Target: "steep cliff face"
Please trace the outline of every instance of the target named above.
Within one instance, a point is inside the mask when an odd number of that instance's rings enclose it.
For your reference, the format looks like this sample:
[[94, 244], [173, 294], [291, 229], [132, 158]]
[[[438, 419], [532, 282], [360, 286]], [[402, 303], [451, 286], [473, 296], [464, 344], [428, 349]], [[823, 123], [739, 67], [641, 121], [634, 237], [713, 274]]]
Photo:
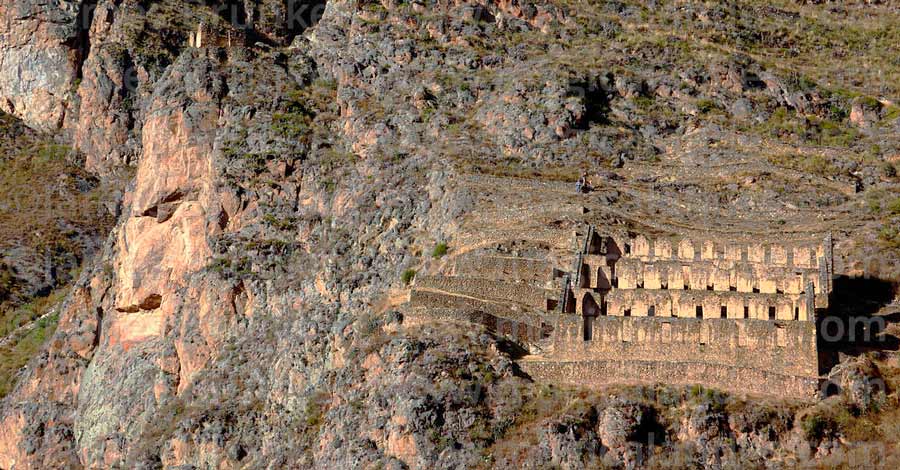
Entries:
[[[674, 123], [698, 113], [697, 98], [714, 86], [686, 67], [682, 88], [667, 85], [652, 56], [639, 77], [628, 71], [617, 75], [574, 60], [582, 51], [564, 46], [587, 20], [594, 39], [618, 37], [623, 27], [608, 17], [640, 18], [632, 5], [588, 20], [551, 3], [489, 2], [207, 2], [203, 3], [115, 1], [55, 3], [41, 6], [22, 0], [0, 10], [9, 38], [0, 42], [0, 63], [30, 80], [0, 75], [2, 105], [38, 128], [62, 128], [87, 157], [86, 167], [106, 176], [134, 167], [114, 230], [64, 302], [57, 333], [24, 373], [0, 411], [0, 468], [418, 468], [642, 466], [648, 462], [673, 465], [677, 451], [695, 465], [763, 465], [767, 460], [790, 461], [834, 446], [839, 439], [832, 431], [804, 435], [795, 404], [747, 404], [707, 392], [651, 387], [614, 391], [613, 396], [533, 385], [512, 363], [513, 346], [485, 330], [457, 325], [410, 325], [396, 307], [405, 297], [400, 273], [410, 268], [433, 270], [432, 247], [455, 236], [462, 219], [475, 216], [472, 197], [457, 181], [464, 170], [567, 179], [578, 165], [653, 165], [664, 148], [692, 147], [665, 158], [678, 164], [712, 148], [703, 132]], [[759, 116], [782, 92], [737, 80], [714, 90], [755, 100]], [[803, 199], [813, 182], [793, 189], [765, 187], [735, 204], [781, 204], [780, 197]], [[86, 6], [93, 10], [84, 42], [75, 19]], [[205, 47], [188, 47], [188, 37], [204, 23]], [[719, 205], [718, 194], [704, 186], [697, 196]], [[285, 22], [293, 7], [305, 7], [298, 23]], [[653, 191], [689, 191], [660, 183]], [[635, 182], [657, 184], [638, 171]]]
[[78, 0], [62, 0], [40, 3], [27, 0], [15, 0], [0, 6], [0, 35], [3, 39], [0, 49], [0, 84], [0, 109], [19, 116], [29, 125], [42, 130], [55, 130], [62, 126], [72, 97], [75, 82], [80, 72], [81, 62], [84, 58], [83, 30], [89, 20], [82, 12], [82, 4], [88, 3]]

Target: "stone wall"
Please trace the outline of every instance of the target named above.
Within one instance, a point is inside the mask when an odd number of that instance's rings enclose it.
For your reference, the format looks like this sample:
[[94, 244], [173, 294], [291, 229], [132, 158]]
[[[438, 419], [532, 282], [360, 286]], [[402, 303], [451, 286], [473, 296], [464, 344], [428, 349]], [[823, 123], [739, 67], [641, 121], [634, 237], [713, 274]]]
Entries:
[[[819, 372], [815, 322], [780, 322], [753, 320], [666, 318], [654, 317], [580, 317], [568, 315], [558, 315], [553, 336], [553, 352], [546, 359], [565, 361], [609, 360], [690, 363], [755, 370], [771, 373], [817, 378]], [[651, 376], [640, 380], [653, 380]]]
[[614, 271], [603, 256], [595, 255], [583, 256], [585, 266], [582, 287], [600, 288], [604, 278], [615, 282], [618, 288], [625, 289], [640, 287], [651, 289], [685, 289], [704, 290], [711, 288], [718, 291], [759, 292], [773, 293], [780, 292], [797, 294], [804, 293], [809, 284], [813, 285], [817, 294], [826, 294], [827, 285], [821, 285], [818, 268], [791, 268], [780, 266], [768, 266], [761, 264], [727, 260], [718, 260], [687, 262], [681, 261], [654, 261], [646, 262], [631, 258], [624, 258], [615, 263]]
[[550, 383], [594, 387], [616, 384], [643, 384], [664, 383], [678, 385], [690, 385], [699, 384], [737, 394], [772, 395], [812, 400], [816, 397], [819, 386], [819, 379], [747, 368], [692, 362], [669, 362], [634, 360], [608, 360], [566, 361], [526, 360], [519, 362], [520, 368], [536, 380]]
[[[813, 305], [803, 317], [813, 319], [812, 310], [827, 308], [832, 285], [833, 268], [830, 236], [818, 242], [797, 242], [791, 245], [772, 243], [743, 244], [719, 242], [709, 240], [697, 241], [686, 239], [674, 240], [666, 238], [652, 239], [641, 236], [618, 241], [606, 236], [594, 235], [592, 230], [586, 235], [591, 238], [583, 242], [586, 252], [578, 254], [581, 264], [576, 277], [578, 281], [575, 287], [599, 290], [617, 289], [682, 290], [773, 294], [785, 294], [792, 299], [794, 315], [785, 314], [779, 318], [798, 318], [797, 309], [806, 310], [807, 304], [795, 296], [814, 291]], [[752, 303], [743, 304], [752, 308]]]
[[486, 313], [499, 318], [504, 318], [514, 321], [536, 325], [540, 325], [544, 320], [543, 315], [539, 314], [537, 308], [531, 311], [512, 309], [507, 305], [477, 299], [470, 297], [445, 294], [426, 290], [415, 289], [410, 292], [409, 303], [415, 308], [432, 311], [443, 310], [475, 311]]
[[818, 268], [820, 263], [827, 262], [828, 254], [825, 240], [801, 241], [789, 243], [744, 243], [715, 240], [694, 240], [685, 238], [677, 239], [667, 238], [649, 239], [641, 234], [623, 242], [617, 242], [624, 257], [638, 258], [646, 261], [653, 260], [679, 260], [690, 261], [723, 260], [752, 262], [775, 266], [806, 268]]
[[[582, 315], [652, 317], [669, 317], [715, 319], [727, 318], [732, 319], [787, 320], [810, 321], [815, 318], [815, 307], [811, 294], [746, 293], [742, 292], [698, 290], [612, 289], [604, 294], [587, 289], [574, 289], [575, 305], [574, 312]], [[600, 307], [597, 312], [587, 312], [594, 303]]]
[[502, 280], [513, 280], [539, 283], [549, 281], [551, 274], [550, 263], [546, 260], [490, 255], [475, 253], [468, 253], [454, 259], [450, 272], [450, 276], [484, 278]]
[[[433, 318], [478, 323], [542, 352], [521, 362], [524, 369], [538, 379], [584, 386], [631, 382], [648, 383], [700, 384], [726, 390], [809, 398], [816, 395], [819, 379], [819, 355], [817, 350], [816, 309], [825, 308], [831, 288], [830, 240], [810, 242], [756, 244], [662, 238], [600, 236], [591, 227], [575, 240], [575, 259], [559, 260], [560, 270], [551, 261], [474, 253], [451, 261], [448, 276], [422, 276], [416, 279], [410, 302]], [[554, 284], [566, 284], [568, 288], [547, 289]], [[558, 308], [564, 292], [564, 308]]]
[[537, 287], [524, 283], [507, 282], [487, 279], [437, 276], [422, 276], [415, 279], [415, 289], [433, 289], [453, 293], [457, 295], [471, 296], [487, 300], [497, 300], [517, 303], [540, 309], [546, 309], [548, 299], [556, 299], [559, 295], [558, 291]]
[[520, 319], [511, 319], [478, 310], [451, 308], [434, 308], [426, 310], [417, 310], [407, 313], [407, 318], [412, 321], [459, 321], [482, 325], [495, 333], [509, 337], [525, 347], [549, 336], [551, 332], [550, 326], [543, 323], [540, 318], [531, 318], [531, 322]]

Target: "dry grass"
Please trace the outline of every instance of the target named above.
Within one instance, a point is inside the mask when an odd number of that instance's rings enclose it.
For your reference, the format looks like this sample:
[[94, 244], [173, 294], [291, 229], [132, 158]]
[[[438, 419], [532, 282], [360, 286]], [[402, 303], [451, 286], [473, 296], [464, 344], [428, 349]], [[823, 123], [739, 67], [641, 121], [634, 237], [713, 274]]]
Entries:
[[[16, 374], [41, 348], [47, 339], [52, 336], [56, 328], [58, 320], [58, 313], [54, 312], [41, 319], [46, 314], [65, 297], [68, 289], [60, 289], [46, 297], [39, 298], [19, 308], [0, 311], [0, 339], [9, 341], [0, 347], [0, 398], [6, 396], [12, 389], [16, 381]], [[38, 318], [32, 327], [16, 331], [21, 326], [25, 325]]]
[[[0, 254], [15, 248], [25, 253], [47, 254], [55, 269], [61, 270], [74, 259], [81, 260], [85, 255], [80, 238], [85, 236], [102, 237], [109, 231], [114, 221], [104, 205], [111, 191], [79, 167], [76, 154], [66, 147], [54, 144], [52, 137], [32, 131], [10, 116], [0, 113]], [[16, 373], [40, 348], [55, 329], [57, 316], [52, 314], [27, 327], [22, 328], [47, 313], [64, 298], [67, 289], [62, 285], [49, 294], [31, 297], [36, 286], [29, 286], [27, 280], [20, 279], [10, 259], [0, 261], [0, 345], [0, 397], [6, 394], [13, 388]], [[76, 277], [77, 272], [59, 275], [61, 282]]]

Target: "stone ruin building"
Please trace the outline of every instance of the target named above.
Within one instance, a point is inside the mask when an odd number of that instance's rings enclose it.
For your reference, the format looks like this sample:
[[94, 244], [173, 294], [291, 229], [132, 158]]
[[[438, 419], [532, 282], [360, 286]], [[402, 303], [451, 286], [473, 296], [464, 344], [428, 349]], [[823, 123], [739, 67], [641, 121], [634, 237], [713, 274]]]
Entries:
[[802, 396], [814, 395], [819, 385], [819, 360], [817, 348], [816, 311], [827, 308], [832, 285], [832, 257], [830, 236], [816, 243], [800, 243], [790, 246], [778, 243], [741, 244], [691, 240], [649, 239], [641, 235], [624, 241], [597, 234], [591, 226], [584, 237], [570, 274], [562, 275], [559, 299], [548, 305], [560, 313], [551, 336], [552, 346], [544, 357], [523, 361], [525, 369], [536, 376], [566, 383], [593, 384], [639, 381], [699, 383], [725, 389]]
[[538, 381], [593, 386], [622, 383], [700, 384], [733, 392], [811, 398], [819, 392], [821, 362], [817, 346], [817, 313], [827, 308], [834, 278], [831, 235], [810, 241], [750, 243], [698, 239], [600, 234], [592, 225], [576, 234], [572, 259], [558, 261], [552, 269], [546, 260], [482, 254], [459, 257], [446, 275], [417, 278], [410, 300], [415, 311], [432, 318], [454, 319], [480, 323], [515, 339], [531, 352], [518, 360], [520, 367]]

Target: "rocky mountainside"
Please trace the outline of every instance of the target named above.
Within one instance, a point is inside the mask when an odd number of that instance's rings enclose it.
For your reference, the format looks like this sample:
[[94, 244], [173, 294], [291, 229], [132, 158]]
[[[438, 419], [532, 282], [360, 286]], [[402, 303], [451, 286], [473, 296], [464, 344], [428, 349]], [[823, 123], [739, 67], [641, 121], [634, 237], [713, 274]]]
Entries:
[[[73, 151], [37, 145], [4, 152], [0, 178], [28, 167], [15, 191], [0, 190], [3, 200], [32, 191], [54, 202], [32, 217], [0, 207], [0, 299], [15, 313], [29, 302], [53, 303], [48, 291], [63, 292], [54, 334], [8, 382], [16, 384], [0, 405], [0, 469], [55, 468], [759, 468], [852, 466], [862, 458], [896, 468], [898, 407], [897, 304], [891, 284], [900, 279], [900, 112], [899, 7], [893, 2], [830, 2], [514, 0], [204, 0], [10, 0], [0, 7], [0, 108], [22, 122], [3, 117], [2, 142], [60, 142]], [[831, 374], [844, 392], [816, 403], [725, 395], [713, 390], [649, 385], [590, 390], [536, 384], [516, 366], [517, 344], [494, 331], [453, 322], [413, 323], [404, 315], [410, 282], [477, 248], [525, 250], [516, 231], [542, 201], [529, 186], [570, 183], [587, 171], [600, 189], [591, 204], [608, 206], [622, 226], [648, 230], [678, 227], [726, 233], [795, 234], [833, 231], [840, 273], [852, 287], [836, 313], [878, 314], [888, 325], [866, 344], [837, 344], [845, 359]], [[541, 215], [552, 229], [573, 228], [566, 211], [587, 207], [558, 196], [561, 207]], [[27, 241], [32, 232], [58, 230], [55, 246]], [[9, 345], [39, 327], [19, 320]]]

